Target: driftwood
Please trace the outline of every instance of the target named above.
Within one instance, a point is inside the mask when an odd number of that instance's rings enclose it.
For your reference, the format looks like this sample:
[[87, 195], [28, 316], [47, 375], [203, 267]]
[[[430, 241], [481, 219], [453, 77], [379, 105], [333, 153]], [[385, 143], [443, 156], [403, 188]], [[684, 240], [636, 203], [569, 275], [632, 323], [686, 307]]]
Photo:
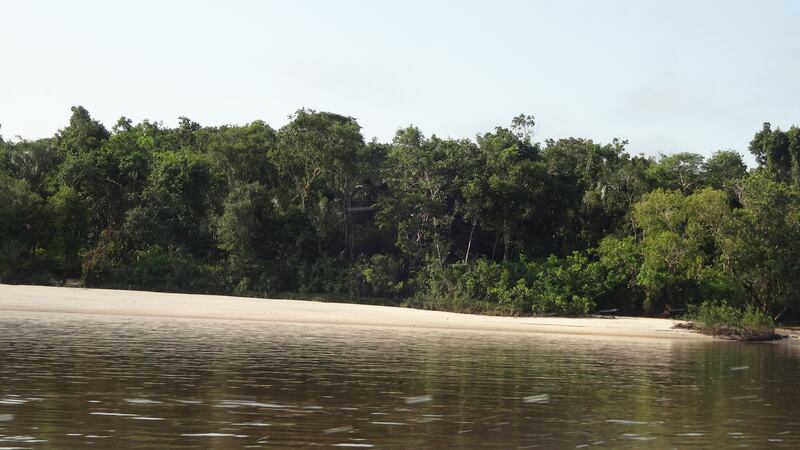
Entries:
[[676, 315], [681, 314], [685, 312], [685, 308], [677, 308], [673, 309], [668, 306], [667, 306], [665, 310], [665, 311], [660, 314], [659, 315], [660, 318], [674, 318]]
[[610, 309], [599, 310], [594, 314], [590, 314], [590, 317], [595, 318], [600, 318], [613, 319], [616, 317], [612, 314], [618, 311], [617, 307]]

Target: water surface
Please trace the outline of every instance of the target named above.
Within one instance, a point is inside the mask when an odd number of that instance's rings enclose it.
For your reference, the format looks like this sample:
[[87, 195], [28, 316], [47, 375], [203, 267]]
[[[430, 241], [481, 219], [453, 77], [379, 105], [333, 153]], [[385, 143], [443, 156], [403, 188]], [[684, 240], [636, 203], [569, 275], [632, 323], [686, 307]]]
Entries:
[[311, 326], [266, 323], [1, 312], [0, 319], [0, 448], [432, 448], [718, 448], [723, 447], [800, 448], [800, 345], [616, 339], [390, 328]]

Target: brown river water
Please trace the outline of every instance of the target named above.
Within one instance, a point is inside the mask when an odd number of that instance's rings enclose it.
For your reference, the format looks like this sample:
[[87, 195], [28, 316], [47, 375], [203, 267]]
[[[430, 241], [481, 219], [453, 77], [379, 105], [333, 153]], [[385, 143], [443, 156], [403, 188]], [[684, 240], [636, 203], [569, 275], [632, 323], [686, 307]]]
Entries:
[[722, 341], [635, 340], [435, 330], [277, 324], [271, 323], [0, 312], [0, 449], [55, 448], [352, 448], [396, 449], [657, 448], [800, 448], [800, 345], [797, 341], [774, 344], [744, 344]]

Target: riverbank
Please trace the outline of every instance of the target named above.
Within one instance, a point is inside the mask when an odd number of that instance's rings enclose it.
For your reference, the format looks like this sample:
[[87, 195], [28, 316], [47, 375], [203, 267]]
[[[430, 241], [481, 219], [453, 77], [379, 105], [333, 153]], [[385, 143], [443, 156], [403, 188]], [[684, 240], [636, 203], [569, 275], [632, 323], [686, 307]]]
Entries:
[[672, 327], [680, 321], [667, 319], [622, 317], [608, 318], [504, 317], [462, 314], [395, 307], [288, 300], [248, 298], [210, 295], [159, 293], [155, 292], [16, 285], [0, 285], [0, 314], [5, 311], [100, 315], [140, 316], [214, 320], [236, 320], [333, 325], [350, 325], [537, 333], [637, 338], [687, 339], [710, 339], [710, 337]]

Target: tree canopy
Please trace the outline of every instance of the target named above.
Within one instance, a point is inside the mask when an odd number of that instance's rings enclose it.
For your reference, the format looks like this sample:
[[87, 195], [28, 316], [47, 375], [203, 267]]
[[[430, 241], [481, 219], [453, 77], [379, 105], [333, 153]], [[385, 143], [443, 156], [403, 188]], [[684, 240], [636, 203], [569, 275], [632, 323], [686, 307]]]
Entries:
[[472, 139], [443, 138], [412, 126], [399, 128], [391, 142], [365, 141], [356, 118], [302, 108], [277, 130], [262, 121], [208, 128], [182, 116], [174, 129], [149, 120], [136, 123], [123, 117], [109, 130], [78, 105], [64, 127], [47, 140], [0, 140], [0, 282], [61, 284], [73, 280], [93, 286], [264, 296], [317, 296], [465, 311], [517, 314], [584, 314], [607, 306], [629, 313], [655, 314], [708, 300], [753, 305], [770, 314], [800, 315], [800, 253], [800, 132], [795, 126], [784, 132], [766, 123], [748, 146], [760, 166], [748, 171], [740, 154], [726, 149], [707, 157], [687, 151], [653, 157], [629, 154], [624, 139], [601, 144], [581, 137], [535, 142], [535, 116], [523, 114]]

